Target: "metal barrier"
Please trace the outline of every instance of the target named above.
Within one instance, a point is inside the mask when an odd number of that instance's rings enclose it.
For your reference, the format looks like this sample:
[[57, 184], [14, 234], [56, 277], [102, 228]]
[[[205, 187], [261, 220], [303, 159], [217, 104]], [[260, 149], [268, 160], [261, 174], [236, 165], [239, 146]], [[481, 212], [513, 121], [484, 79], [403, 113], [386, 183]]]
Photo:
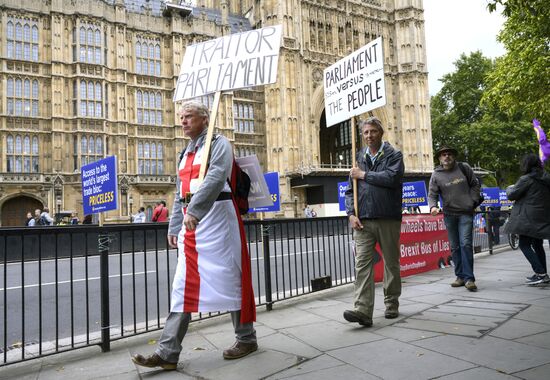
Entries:
[[[0, 366], [87, 346], [100, 345], [103, 351], [108, 351], [111, 342], [125, 337], [160, 329], [170, 306], [171, 281], [176, 267], [177, 252], [166, 245], [167, 223], [162, 223], [96, 226], [80, 226], [13, 228], [0, 229], [0, 327]], [[281, 219], [245, 222], [256, 303], [270, 310], [275, 302], [310, 293], [321, 288], [354, 282], [354, 259], [351, 247], [352, 238], [346, 216], [329, 218]], [[479, 225], [474, 223], [474, 245], [477, 251], [493, 249], [494, 245], [487, 222], [487, 214], [481, 213]], [[197, 314], [196, 319], [206, 319], [221, 313]], [[507, 239], [501, 235], [501, 243], [506, 245]], [[481, 217], [485, 218], [485, 226], [481, 226]]]
[[[101, 229], [97, 226], [81, 226], [8, 228], [0, 229], [0, 327], [0, 365], [10, 364], [91, 345], [99, 345], [103, 351], [109, 351], [111, 341], [161, 328], [170, 306], [171, 283], [177, 263], [177, 250], [168, 248], [166, 243], [167, 223], [162, 223], [144, 224], [106, 225]], [[354, 281], [353, 257], [349, 243], [351, 238], [346, 218], [327, 218], [257, 221], [245, 221], [252, 270], [254, 291], [257, 306], [264, 305], [270, 310], [274, 302], [313, 292], [312, 279], [331, 276], [331, 285], [340, 285]], [[205, 319], [221, 313], [197, 314], [196, 319]]]

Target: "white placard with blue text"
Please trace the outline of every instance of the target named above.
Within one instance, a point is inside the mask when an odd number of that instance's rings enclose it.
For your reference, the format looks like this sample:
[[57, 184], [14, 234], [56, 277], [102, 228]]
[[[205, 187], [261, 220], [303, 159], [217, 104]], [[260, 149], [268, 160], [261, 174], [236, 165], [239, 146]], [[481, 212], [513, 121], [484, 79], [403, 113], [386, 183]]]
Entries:
[[117, 163], [116, 156], [111, 156], [81, 167], [83, 206], [85, 215], [114, 210], [118, 208]]
[[323, 79], [325, 102], [326, 125], [328, 127], [349, 119], [354, 116], [360, 115], [373, 109], [386, 105], [386, 97], [384, 75], [384, 66], [382, 42], [383, 38], [379, 37], [324, 70]]
[[252, 208], [248, 212], [275, 212], [280, 211], [280, 199], [279, 176], [279, 172], [270, 172], [268, 173], [264, 173], [264, 176], [273, 204], [272, 206]]
[[215, 92], [245, 88], [272, 83], [276, 82], [278, 62], [282, 31], [282, 25], [275, 25], [240, 33], [232, 34], [215, 39], [187, 46], [183, 60], [173, 99], [174, 102], [196, 97]]

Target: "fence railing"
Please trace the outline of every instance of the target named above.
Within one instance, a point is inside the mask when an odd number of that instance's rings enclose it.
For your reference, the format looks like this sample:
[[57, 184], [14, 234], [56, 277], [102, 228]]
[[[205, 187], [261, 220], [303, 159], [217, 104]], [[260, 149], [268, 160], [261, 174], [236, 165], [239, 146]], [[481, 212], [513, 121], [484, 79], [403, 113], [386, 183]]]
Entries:
[[[171, 283], [177, 263], [177, 250], [169, 248], [166, 243], [167, 224], [163, 223], [95, 226], [82, 226], [7, 228], [0, 229], [0, 366], [97, 344], [105, 351], [109, 350], [110, 342], [126, 337], [162, 328], [170, 303]], [[244, 222], [249, 248], [256, 304], [270, 310], [275, 302], [310, 293], [323, 288], [351, 283], [354, 279], [354, 259], [351, 247], [352, 234], [346, 217], [260, 220]], [[485, 229], [475, 228], [474, 245], [480, 250], [493, 249]], [[197, 314], [194, 319], [205, 319], [219, 314]]]

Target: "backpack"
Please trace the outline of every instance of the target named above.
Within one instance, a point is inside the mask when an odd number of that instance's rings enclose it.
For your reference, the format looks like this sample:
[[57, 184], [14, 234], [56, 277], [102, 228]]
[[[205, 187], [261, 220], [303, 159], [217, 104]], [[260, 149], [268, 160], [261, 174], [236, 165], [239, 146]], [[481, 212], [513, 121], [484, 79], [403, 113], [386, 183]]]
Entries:
[[250, 192], [251, 184], [251, 180], [249, 176], [246, 172], [242, 170], [234, 158], [233, 159], [232, 170], [231, 174], [231, 178], [228, 182], [232, 192], [233, 197], [241, 215], [247, 214], [249, 210], [249, 205], [248, 196]]
[[[472, 181], [472, 174], [471, 172], [466, 170], [466, 168], [462, 162], [457, 162], [459, 168], [462, 173], [466, 178], [468, 182], [469, 186]], [[477, 208], [480, 204], [484, 202], [484, 198], [483, 193], [480, 193], [480, 196], [479, 201], [474, 203], [474, 208]], [[474, 180], [479, 181], [476, 176]]]
[[41, 215], [36, 223], [37, 225], [46, 226], [50, 224], [48, 222], [44, 215]]
[[[227, 180], [231, 190], [233, 197], [241, 215], [247, 214], [249, 210], [248, 196], [250, 192], [251, 184], [251, 180], [248, 174], [241, 169], [233, 156], [233, 161], [231, 174], [231, 178]], [[177, 168], [178, 168], [185, 153], [185, 149], [180, 152]], [[215, 141], [219, 135], [213, 135], [213, 141]]]

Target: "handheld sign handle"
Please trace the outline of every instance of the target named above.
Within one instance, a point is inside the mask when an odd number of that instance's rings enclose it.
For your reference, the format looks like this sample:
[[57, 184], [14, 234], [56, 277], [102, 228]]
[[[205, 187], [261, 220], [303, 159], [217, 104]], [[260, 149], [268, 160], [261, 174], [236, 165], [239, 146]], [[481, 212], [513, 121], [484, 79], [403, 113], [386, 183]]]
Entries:
[[209, 120], [208, 130], [207, 132], [204, 150], [201, 157], [201, 163], [198, 180], [199, 187], [204, 179], [210, 153], [212, 138], [218, 110], [221, 92], [217, 91], [215, 94], [212, 108]]
[[[352, 131], [351, 135], [352, 139], [352, 150], [351, 148], [352, 155], [353, 167], [356, 167], [356, 162], [353, 158], [356, 153], [356, 118], [354, 115], [351, 119], [351, 127]], [[357, 179], [353, 178], [353, 192], [354, 210], [355, 214], [359, 219], [358, 198], [358, 190]]]

